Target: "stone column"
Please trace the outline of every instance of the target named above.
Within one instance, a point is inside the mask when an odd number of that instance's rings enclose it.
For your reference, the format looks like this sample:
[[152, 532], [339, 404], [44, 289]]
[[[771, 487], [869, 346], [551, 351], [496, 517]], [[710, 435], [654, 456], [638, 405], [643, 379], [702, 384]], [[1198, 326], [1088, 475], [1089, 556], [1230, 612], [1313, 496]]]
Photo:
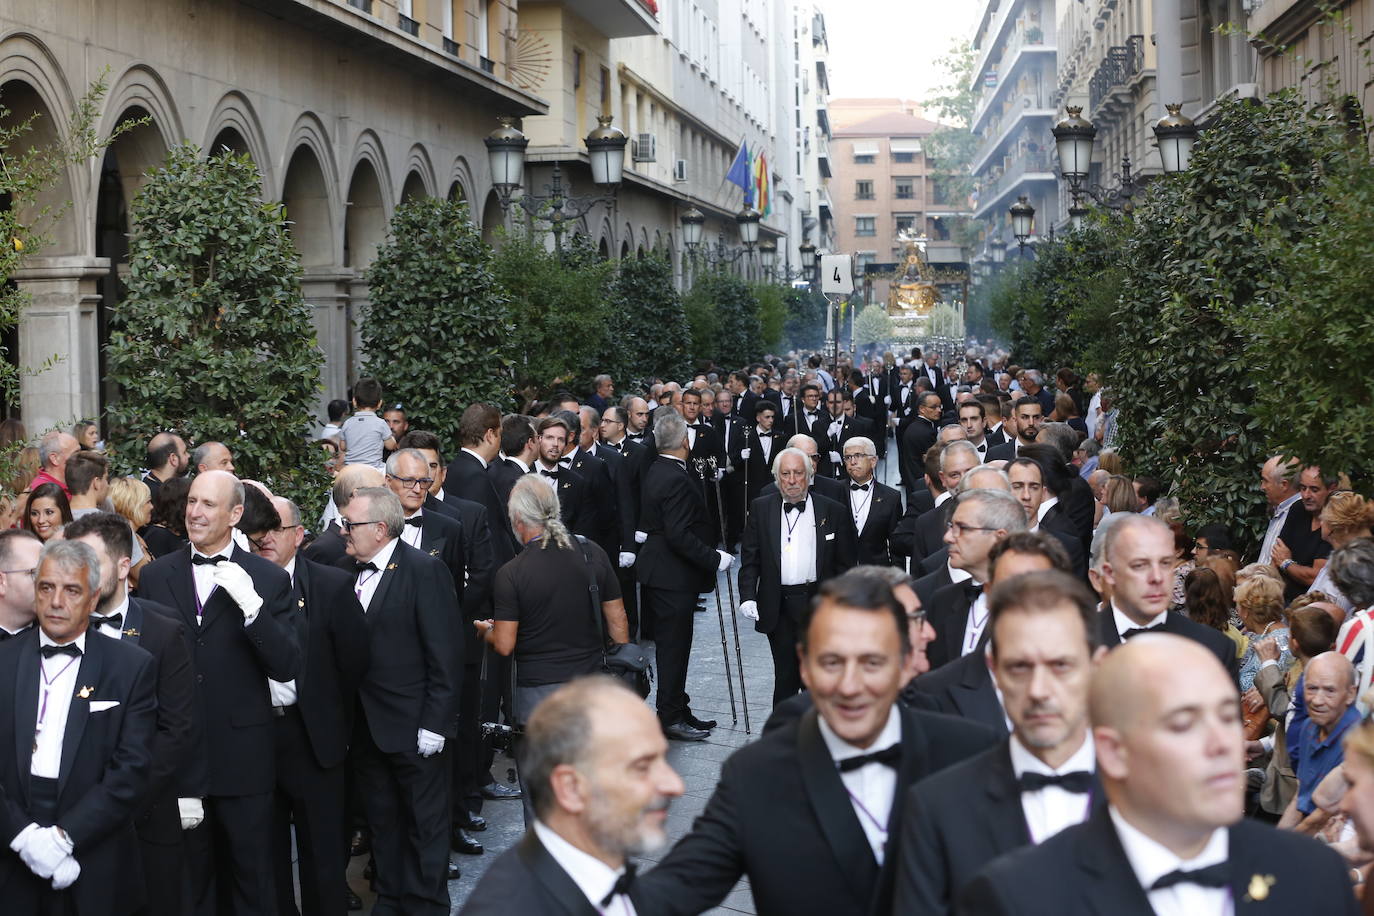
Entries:
[[26, 373], [20, 381], [20, 408], [29, 434], [36, 435], [57, 426], [70, 426], [74, 420], [95, 417], [99, 408], [98, 347], [96, 309], [98, 301], [97, 280], [109, 273], [110, 259], [76, 256], [31, 258], [13, 277], [19, 287], [29, 294], [30, 300], [19, 322], [18, 364]]
[[318, 344], [324, 358], [321, 374], [321, 389], [317, 411], [319, 417], [326, 417], [325, 406], [330, 399], [343, 398], [352, 381], [351, 358], [353, 347], [353, 332], [350, 322], [350, 285], [355, 275], [351, 269], [328, 266], [306, 268], [302, 280], [302, 293], [313, 309], [313, 318]]
[[1153, 8], [1156, 44], [1156, 121], [1168, 115], [1164, 105], [1184, 102], [1182, 64], [1181, 0], [1154, 0]]

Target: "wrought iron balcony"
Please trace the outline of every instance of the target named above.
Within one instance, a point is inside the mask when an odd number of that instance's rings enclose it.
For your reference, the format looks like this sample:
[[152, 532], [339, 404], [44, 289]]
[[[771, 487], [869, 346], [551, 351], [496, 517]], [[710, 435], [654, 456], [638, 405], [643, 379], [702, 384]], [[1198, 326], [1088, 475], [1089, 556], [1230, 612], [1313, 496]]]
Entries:
[[1099, 65], [1089, 82], [1089, 110], [1094, 113], [1118, 88], [1126, 87], [1131, 79], [1144, 70], [1144, 35], [1133, 35], [1128, 38], [1126, 45], [1109, 47], [1107, 56]]

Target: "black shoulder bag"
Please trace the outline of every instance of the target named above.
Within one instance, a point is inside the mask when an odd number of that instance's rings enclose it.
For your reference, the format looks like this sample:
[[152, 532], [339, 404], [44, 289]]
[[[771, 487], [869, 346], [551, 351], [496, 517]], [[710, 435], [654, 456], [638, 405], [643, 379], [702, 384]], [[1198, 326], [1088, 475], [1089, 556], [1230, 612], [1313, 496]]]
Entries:
[[590, 605], [602, 648], [602, 672], [623, 681], [642, 698], [647, 698], [651, 688], [652, 670], [646, 654], [637, 643], [612, 644], [609, 648], [598, 584], [585, 545], [585, 538], [579, 535], [575, 538], [588, 572]]

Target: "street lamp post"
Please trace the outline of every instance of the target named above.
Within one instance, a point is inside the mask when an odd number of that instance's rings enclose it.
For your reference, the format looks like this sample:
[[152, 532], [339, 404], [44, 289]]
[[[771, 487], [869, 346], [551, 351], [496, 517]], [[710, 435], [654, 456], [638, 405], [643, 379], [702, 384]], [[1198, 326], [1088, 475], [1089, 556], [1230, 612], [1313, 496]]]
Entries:
[[1168, 115], [1157, 123], [1153, 128], [1160, 152], [1163, 169], [1166, 173], [1173, 174], [1185, 171], [1189, 168], [1193, 149], [1197, 139], [1197, 128], [1194, 122], [1181, 113], [1182, 104], [1166, 104]]
[[[685, 244], [691, 256], [709, 265], [715, 266], [734, 263], [746, 255], [751, 256], [758, 245], [761, 213], [747, 204], [735, 217], [742, 245], [740, 249], [730, 250], [722, 241], [717, 241], [714, 247], [702, 245], [706, 216], [695, 206], [690, 207], [680, 219]], [[773, 243], [773, 255], [776, 256], [776, 245]]]
[[[1065, 117], [1052, 129], [1063, 179], [1068, 182], [1072, 203], [1069, 213], [1074, 228], [1081, 228], [1087, 212], [1082, 205], [1082, 198], [1086, 197], [1103, 207], [1129, 215], [1133, 208], [1133, 199], [1141, 188], [1141, 176], [1133, 170], [1129, 157], [1123, 155], [1120, 173], [1111, 187], [1088, 183], [1097, 128], [1081, 116], [1082, 107], [1068, 106]], [[1181, 104], [1170, 104], [1165, 106], [1170, 114], [1155, 125], [1154, 129], [1164, 173], [1171, 174], [1186, 171], [1190, 163], [1192, 150], [1197, 138], [1197, 128], [1192, 120], [1181, 114]]]
[[551, 183], [545, 186], [546, 194], [515, 193], [521, 190], [528, 139], [514, 124], [514, 118], [500, 117], [501, 126], [485, 139], [494, 187], [503, 210], [507, 212], [516, 203], [532, 217], [549, 222], [555, 241], [555, 249], [561, 254], [565, 223], [579, 219], [600, 204], [613, 205], [623, 176], [624, 153], [627, 139], [623, 132], [612, 126], [611, 116], [599, 116], [599, 126], [585, 138], [593, 180], [603, 193], [597, 196], [574, 197], [567, 194], [563, 186], [560, 163], [555, 161]]
[[799, 247], [799, 252], [801, 259], [803, 274], [806, 278], [809, 285], [814, 285], [816, 281], [815, 274], [817, 263], [817, 250], [815, 245], [808, 240], [803, 242]]
[[1017, 240], [1021, 257], [1024, 259], [1026, 245], [1033, 233], [1035, 209], [1030, 204], [1026, 195], [1020, 195], [1016, 203], [1009, 208], [1009, 212], [1014, 236]]

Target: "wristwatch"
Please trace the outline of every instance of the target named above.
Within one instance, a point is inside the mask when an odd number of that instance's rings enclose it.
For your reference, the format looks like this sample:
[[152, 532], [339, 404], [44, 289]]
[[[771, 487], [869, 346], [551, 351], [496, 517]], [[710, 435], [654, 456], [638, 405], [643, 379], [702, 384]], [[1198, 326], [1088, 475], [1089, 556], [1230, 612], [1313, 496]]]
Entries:
[[1280, 571], [1284, 571], [1295, 562], [1292, 558], [1288, 558], [1282, 562], [1279, 566]]

